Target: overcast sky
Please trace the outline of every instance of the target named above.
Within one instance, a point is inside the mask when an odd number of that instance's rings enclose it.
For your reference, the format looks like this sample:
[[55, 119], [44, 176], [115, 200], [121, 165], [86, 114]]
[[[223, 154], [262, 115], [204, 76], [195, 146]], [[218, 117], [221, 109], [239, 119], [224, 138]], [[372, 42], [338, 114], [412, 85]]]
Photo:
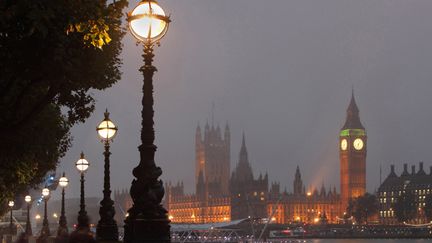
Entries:
[[[235, 168], [241, 143], [241, 133], [245, 131], [249, 158], [255, 174], [268, 172], [270, 181], [280, 181], [281, 185], [291, 191], [295, 168], [299, 164], [306, 185], [336, 185], [339, 192], [339, 166], [338, 133], [344, 122], [352, 88], [354, 88], [362, 122], [368, 132], [367, 190], [372, 192], [378, 187], [380, 164], [383, 169], [383, 177], [388, 175], [390, 164], [394, 163], [399, 174], [405, 162], [417, 164], [424, 160], [428, 173], [432, 162], [432, 94], [432, 1], [402, 0], [280, 0], [276, 1], [250, 0], [180, 0], [159, 0], [162, 6], [173, 20], [166, 36], [155, 50], [155, 65], [159, 70], [155, 75], [155, 97], [156, 163], [163, 168], [163, 181], [183, 180], [187, 191], [194, 192], [194, 140], [196, 125], [211, 119], [211, 106], [215, 104], [215, 121], [222, 125], [228, 121], [231, 128], [231, 168]], [[99, 141], [94, 127], [102, 120], [105, 108], [109, 109], [112, 119], [119, 127], [118, 135], [112, 144], [111, 171], [112, 189], [129, 188], [132, 178], [131, 170], [139, 163], [139, 146], [142, 76], [137, 70], [142, 64], [141, 49], [128, 32], [124, 39], [122, 78], [114, 87], [102, 92], [93, 92], [97, 100], [95, 113], [87, 122], [72, 128], [73, 146], [61, 161], [58, 172], [66, 171], [71, 182], [67, 192], [69, 197], [79, 197], [79, 176], [74, 164], [83, 150], [91, 164], [86, 177], [87, 196], [102, 196], [103, 174], [103, 146]], [[130, 1], [130, 9], [136, 5], [136, 1]]]

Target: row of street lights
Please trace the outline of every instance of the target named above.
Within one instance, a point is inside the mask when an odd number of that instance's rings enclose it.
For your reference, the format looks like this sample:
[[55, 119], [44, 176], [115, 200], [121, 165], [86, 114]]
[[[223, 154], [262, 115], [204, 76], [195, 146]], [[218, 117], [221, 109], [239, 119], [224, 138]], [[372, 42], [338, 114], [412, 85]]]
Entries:
[[[118, 231], [116, 223], [113, 217], [115, 213], [113, 205], [114, 203], [110, 198], [109, 167], [109, 143], [113, 138], [117, 131], [117, 128], [111, 120], [109, 120], [109, 114], [106, 110], [104, 119], [96, 129], [100, 138], [104, 141], [105, 147], [105, 173], [104, 194], [104, 198], [101, 203], [101, 219], [98, 225], [98, 229], [101, 228], [100, 233], [98, 238], [104, 238], [104, 233], [109, 235], [112, 240], [118, 240]], [[81, 180], [80, 210], [78, 216], [78, 222], [77, 229], [89, 229], [89, 221], [87, 213], [85, 209], [84, 174], [89, 167], [90, 163], [85, 159], [83, 151], [81, 152], [80, 159], [75, 163], [76, 167], [80, 173]], [[65, 214], [65, 189], [69, 182], [63, 171], [62, 177], [58, 181], [59, 185], [62, 189], [61, 209], [61, 213], [59, 221], [59, 226], [57, 232], [57, 236], [63, 236], [68, 234], [67, 221]], [[47, 188], [42, 188], [42, 198], [44, 202], [44, 215], [40, 237], [45, 238], [51, 235], [49, 225], [47, 209], [47, 203], [50, 197], [50, 190]], [[30, 209], [32, 201], [32, 197], [28, 195], [24, 197], [27, 204], [27, 217], [25, 233], [28, 236], [32, 236], [32, 230], [30, 220]], [[15, 232], [15, 227], [13, 221], [13, 208], [15, 204], [14, 201], [9, 201], [8, 205], [10, 208], [10, 233]], [[108, 228], [103, 228], [107, 221], [109, 226], [115, 226]]]
[[[134, 205], [129, 209], [125, 224], [124, 243], [155, 242], [170, 242], [170, 227], [167, 212], [161, 204], [164, 193], [163, 183], [159, 178], [162, 173], [161, 168], [156, 166], [155, 159], [156, 146], [154, 142], [155, 136], [154, 127], [153, 75], [157, 70], [153, 63], [153, 48], [167, 32], [170, 21], [169, 17], [155, 0], [142, 0], [128, 15], [127, 19], [131, 33], [144, 47], [144, 65], [139, 69], [144, 75], [141, 120], [142, 118], [141, 144], [138, 148], [140, 153], [140, 161], [138, 166], [134, 168], [132, 173], [135, 178], [132, 182], [130, 193]], [[117, 128], [109, 119], [109, 113], [105, 111], [105, 119], [97, 126], [97, 131], [105, 146], [104, 157], [104, 195], [99, 213], [101, 218], [97, 225], [96, 236], [98, 241], [118, 241], [118, 229], [114, 216], [115, 212], [113, 199], [111, 201], [110, 178], [109, 143], [117, 132]], [[89, 228], [87, 212], [85, 210], [84, 187], [84, 173], [89, 168], [89, 163], [81, 152], [81, 159], [75, 164], [81, 174], [81, 188], [80, 209], [78, 219], [78, 229]], [[64, 215], [64, 189], [68, 183], [68, 179], [63, 175], [64, 180], [58, 182], [62, 188], [62, 213], [58, 232], [67, 232], [66, 219]], [[45, 229], [41, 232], [49, 235], [49, 230], [46, 208], [49, 192], [46, 187], [43, 191], [45, 204], [44, 225]]]

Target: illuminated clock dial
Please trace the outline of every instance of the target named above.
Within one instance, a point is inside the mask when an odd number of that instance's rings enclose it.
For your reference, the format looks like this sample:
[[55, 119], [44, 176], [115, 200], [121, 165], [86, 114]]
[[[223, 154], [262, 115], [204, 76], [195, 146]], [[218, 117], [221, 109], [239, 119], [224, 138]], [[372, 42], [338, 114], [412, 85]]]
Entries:
[[342, 150], [346, 150], [348, 145], [348, 143], [346, 139], [344, 139], [342, 140], [340, 145]]
[[364, 144], [362, 139], [358, 138], [354, 140], [353, 145], [356, 150], [361, 150], [363, 148]]

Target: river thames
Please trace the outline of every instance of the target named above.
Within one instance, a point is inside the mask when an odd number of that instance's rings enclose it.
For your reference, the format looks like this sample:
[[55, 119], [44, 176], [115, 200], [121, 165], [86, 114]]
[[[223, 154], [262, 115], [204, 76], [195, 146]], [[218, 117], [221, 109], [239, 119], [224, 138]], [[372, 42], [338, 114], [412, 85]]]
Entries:
[[422, 243], [431, 242], [431, 239], [310, 239], [306, 240], [290, 241], [293, 243], [302, 243], [300, 242], [307, 243], [382, 243], [380, 242], [387, 243]]

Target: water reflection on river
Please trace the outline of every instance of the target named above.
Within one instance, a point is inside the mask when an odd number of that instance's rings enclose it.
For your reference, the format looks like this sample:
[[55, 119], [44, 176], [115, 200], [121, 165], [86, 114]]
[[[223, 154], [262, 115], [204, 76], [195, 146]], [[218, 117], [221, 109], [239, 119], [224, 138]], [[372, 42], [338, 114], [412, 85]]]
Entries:
[[315, 239], [311, 240], [307, 240], [304, 242], [309, 243], [424, 243], [428, 242], [428, 243], [432, 242], [432, 240], [430, 239]]

